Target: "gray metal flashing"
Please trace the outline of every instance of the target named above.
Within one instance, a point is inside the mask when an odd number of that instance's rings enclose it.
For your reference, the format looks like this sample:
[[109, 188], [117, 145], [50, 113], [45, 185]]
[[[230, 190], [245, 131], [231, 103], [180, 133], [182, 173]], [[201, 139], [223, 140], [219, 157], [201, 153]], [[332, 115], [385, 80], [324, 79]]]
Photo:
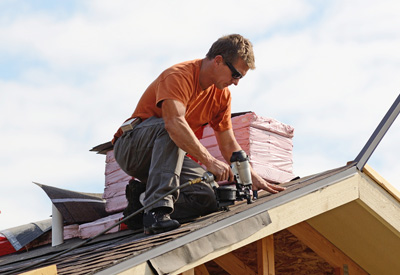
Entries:
[[[120, 273], [145, 262], [182, 246], [186, 244], [197, 240], [201, 238], [214, 233], [227, 227], [267, 211], [273, 208], [289, 202], [303, 196], [321, 189], [348, 178], [356, 174], [357, 170], [356, 166], [350, 166], [347, 169], [293, 191], [283, 194], [276, 198], [250, 208], [245, 210], [227, 218], [187, 234], [179, 238], [149, 250], [139, 255], [116, 264], [97, 273], [106, 275], [111, 274], [116, 274]], [[304, 181], [310, 180], [309, 178]], [[317, 175], [312, 178], [315, 178]]]
[[105, 204], [106, 202], [107, 201], [103, 199], [103, 200], [86, 199], [74, 198], [63, 198], [59, 199], [52, 199], [50, 200], [54, 203], [60, 203], [73, 202], [77, 202], [94, 203], [98, 203]]
[[357, 163], [357, 168], [361, 171], [376, 148], [398, 115], [400, 111], [400, 93], [397, 98], [388, 111], [365, 145], [359, 154], [354, 161]]

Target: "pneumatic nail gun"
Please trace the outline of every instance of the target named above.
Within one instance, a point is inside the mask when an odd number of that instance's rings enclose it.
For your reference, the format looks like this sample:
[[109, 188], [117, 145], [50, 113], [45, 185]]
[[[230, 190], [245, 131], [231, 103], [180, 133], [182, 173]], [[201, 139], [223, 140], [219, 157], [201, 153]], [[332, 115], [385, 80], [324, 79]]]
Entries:
[[233, 153], [230, 159], [231, 164], [231, 168], [234, 174], [234, 182], [224, 185], [220, 185], [216, 184], [212, 185], [215, 193], [219, 210], [228, 210], [230, 205], [233, 205], [237, 201], [247, 200], [248, 204], [252, 203], [254, 198], [255, 200], [257, 197], [256, 191], [253, 191], [253, 199], [251, 194], [252, 189], [251, 170], [248, 155], [242, 150]]

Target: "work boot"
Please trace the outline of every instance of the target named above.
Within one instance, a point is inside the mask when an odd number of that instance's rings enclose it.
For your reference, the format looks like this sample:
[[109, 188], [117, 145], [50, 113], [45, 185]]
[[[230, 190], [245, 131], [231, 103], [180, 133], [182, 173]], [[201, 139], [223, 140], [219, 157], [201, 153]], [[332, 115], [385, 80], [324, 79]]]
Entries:
[[150, 212], [144, 214], [143, 218], [144, 232], [146, 235], [156, 234], [172, 230], [177, 228], [180, 226], [179, 222], [170, 218], [169, 211], [170, 213], [169, 208], [163, 207], [159, 207], [161, 208], [157, 208], [150, 210]]
[[[146, 189], [145, 183], [132, 179], [126, 187], [126, 197], [128, 201], [128, 205], [123, 212], [124, 218], [135, 212], [143, 207], [139, 200], [140, 196]], [[125, 223], [129, 229], [133, 230], [142, 229], [143, 227], [143, 212], [142, 212], [129, 219]]]

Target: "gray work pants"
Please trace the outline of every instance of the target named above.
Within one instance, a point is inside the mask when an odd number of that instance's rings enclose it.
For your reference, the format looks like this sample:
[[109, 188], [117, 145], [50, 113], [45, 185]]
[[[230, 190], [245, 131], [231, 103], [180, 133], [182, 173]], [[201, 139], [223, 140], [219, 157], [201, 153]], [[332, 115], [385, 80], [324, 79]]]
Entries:
[[[132, 130], [125, 133], [117, 140], [114, 146], [114, 152], [115, 158], [123, 171], [141, 181], [146, 183], [146, 194], [144, 202], [145, 207], [174, 188], [192, 179], [202, 176], [205, 171], [203, 167], [188, 157], [185, 152], [176, 146], [165, 129], [163, 118], [150, 117], [138, 125]], [[217, 204], [214, 193], [209, 184], [203, 182], [188, 186], [156, 203], [152, 208], [163, 207], [167, 207], [171, 209], [171, 217], [175, 219], [183, 219], [196, 217], [217, 211]]]

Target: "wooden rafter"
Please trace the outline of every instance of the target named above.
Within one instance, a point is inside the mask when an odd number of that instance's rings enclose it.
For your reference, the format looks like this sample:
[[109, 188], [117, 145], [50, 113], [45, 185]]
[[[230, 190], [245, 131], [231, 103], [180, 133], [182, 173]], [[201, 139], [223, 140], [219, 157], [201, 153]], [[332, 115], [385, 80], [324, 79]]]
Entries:
[[195, 267], [195, 274], [198, 275], [209, 275], [209, 273], [205, 265], [203, 263], [202, 265]]
[[180, 274], [183, 275], [195, 275], [195, 269], [192, 268], [192, 269], [186, 271]]
[[256, 275], [256, 273], [232, 253], [229, 253], [214, 259], [215, 264], [216, 263], [231, 275], [240, 275], [245, 274], [252, 275]]
[[302, 222], [288, 228], [289, 231], [294, 235], [301, 241], [326, 261], [333, 267], [334, 267], [337, 274], [343, 274], [343, 267], [347, 264], [348, 272], [349, 274], [360, 275], [365, 275], [369, 274], [361, 268], [350, 258], [335, 246], [328, 240], [311, 226], [306, 222]]
[[260, 275], [275, 275], [275, 268], [274, 247], [274, 240], [273, 235], [271, 235], [257, 241], [257, 252], [258, 274]]

